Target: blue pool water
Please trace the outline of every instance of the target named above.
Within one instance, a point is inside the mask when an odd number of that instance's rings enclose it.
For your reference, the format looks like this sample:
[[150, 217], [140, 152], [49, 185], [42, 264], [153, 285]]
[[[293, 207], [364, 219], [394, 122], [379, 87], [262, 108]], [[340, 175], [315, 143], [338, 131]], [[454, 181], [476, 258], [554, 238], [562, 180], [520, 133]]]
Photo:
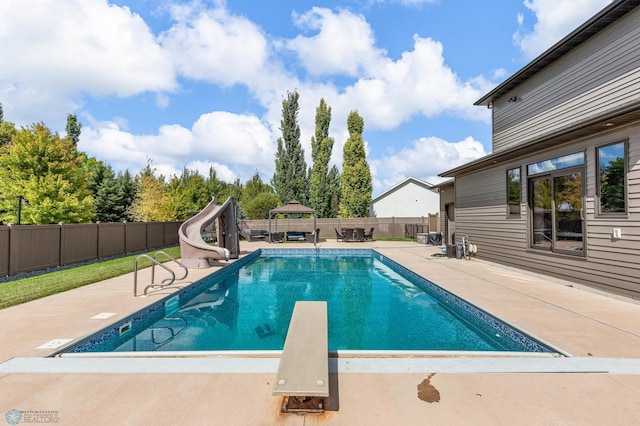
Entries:
[[296, 251], [262, 250], [219, 271], [144, 311], [72, 347], [73, 352], [158, 351], [281, 350], [296, 300], [313, 300], [328, 301], [329, 350], [369, 350], [498, 351], [548, 352], [547, 348], [518, 331], [372, 250], [356, 250], [304, 251], [300, 256]]

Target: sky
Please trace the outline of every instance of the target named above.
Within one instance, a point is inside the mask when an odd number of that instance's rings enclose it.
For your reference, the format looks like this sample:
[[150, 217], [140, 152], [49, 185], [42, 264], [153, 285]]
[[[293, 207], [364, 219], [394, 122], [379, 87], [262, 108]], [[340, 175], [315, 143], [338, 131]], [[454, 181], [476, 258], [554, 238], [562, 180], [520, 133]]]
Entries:
[[148, 163], [165, 177], [180, 175], [185, 167], [207, 176], [211, 166], [222, 180], [247, 182], [257, 171], [266, 183], [273, 178], [277, 141], [281, 136], [282, 102], [290, 91], [299, 92], [299, 125], [307, 166], [311, 166], [311, 137], [315, 132], [315, 111], [322, 98], [331, 108], [330, 136], [335, 139], [331, 162], [341, 169], [343, 146], [348, 137], [347, 116], [356, 110], [365, 122], [363, 137], [373, 180], [373, 196], [411, 176], [436, 185], [443, 180], [437, 174], [491, 153], [491, 111], [472, 104], [607, 5], [611, 0], [314, 0], [0, 0], [0, 97], [5, 119], [23, 127], [41, 122], [64, 136], [67, 114], [77, 114], [83, 128], [77, 148], [119, 170], [138, 174]]

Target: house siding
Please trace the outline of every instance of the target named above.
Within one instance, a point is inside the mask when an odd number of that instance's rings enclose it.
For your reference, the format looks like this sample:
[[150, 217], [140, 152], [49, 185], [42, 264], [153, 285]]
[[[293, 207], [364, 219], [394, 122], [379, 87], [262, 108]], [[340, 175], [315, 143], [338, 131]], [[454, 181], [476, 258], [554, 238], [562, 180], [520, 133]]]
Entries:
[[[537, 74], [533, 77], [493, 103], [493, 152], [498, 152], [558, 134], [569, 129], [598, 121], [615, 111], [620, 111], [640, 104], [640, 8], [636, 8], [618, 21]], [[510, 98], [516, 96], [516, 102], [509, 102]]]
[[[456, 177], [455, 187], [456, 219], [456, 238], [459, 242], [463, 236], [468, 236], [470, 241], [478, 246], [478, 258], [493, 261], [550, 275], [611, 292], [640, 299], [640, 123], [596, 136], [575, 141], [570, 145], [529, 156], [489, 169]], [[506, 170], [579, 151], [585, 151], [585, 184], [584, 195], [585, 241], [586, 251], [584, 257], [558, 254], [529, 248], [527, 193], [527, 176], [524, 172], [522, 182], [522, 201], [520, 217], [506, 217]], [[628, 160], [627, 191], [628, 215], [610, 216], [597, 215], [596, 147], [623, 140], [628, 140]], [[622, 238], [617, 240], [612, 239], [612, 228], [622, 228]]]
[[407, 183], [387, 194], [383, 197], [371, 203], [370, 214], [373, 217], [415, 217], [426, 216], [439, 212], [439, 195], [437, 191], [422, 186], [412, 182]]

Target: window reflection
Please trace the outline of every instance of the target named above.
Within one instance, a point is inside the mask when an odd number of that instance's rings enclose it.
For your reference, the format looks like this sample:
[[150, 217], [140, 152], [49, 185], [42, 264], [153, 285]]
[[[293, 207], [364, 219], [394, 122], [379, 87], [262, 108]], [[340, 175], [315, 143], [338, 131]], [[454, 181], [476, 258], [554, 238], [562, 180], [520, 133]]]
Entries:
[[599, 211], [604, 214], [611, 213], [626, 213], [626, 187], [625, 183], [626, 169], [625, 141], [613, 144], [598, 148], [597, 152], [598, 160], [598, 180], [599, 198], [600, 202], [599, 207]]
[[531, 164], [527, 166], [527, 171], [528, 175], [533, 175], [576, 166], [583, 165], [584, 163], [584, 152], [580, 152], [547, 160], [542, 162]]

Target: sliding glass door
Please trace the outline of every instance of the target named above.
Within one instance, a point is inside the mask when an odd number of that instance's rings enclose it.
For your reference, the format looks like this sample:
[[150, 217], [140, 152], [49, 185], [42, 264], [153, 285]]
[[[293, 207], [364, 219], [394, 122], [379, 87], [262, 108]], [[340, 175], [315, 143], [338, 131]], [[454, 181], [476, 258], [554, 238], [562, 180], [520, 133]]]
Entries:
[[531, 247], [538, 249], [577, 255], [582, 255], [584, 248], [583, 227], [583, 168], [559, 171], [529, 179], [530, 186], [531, 236]]

